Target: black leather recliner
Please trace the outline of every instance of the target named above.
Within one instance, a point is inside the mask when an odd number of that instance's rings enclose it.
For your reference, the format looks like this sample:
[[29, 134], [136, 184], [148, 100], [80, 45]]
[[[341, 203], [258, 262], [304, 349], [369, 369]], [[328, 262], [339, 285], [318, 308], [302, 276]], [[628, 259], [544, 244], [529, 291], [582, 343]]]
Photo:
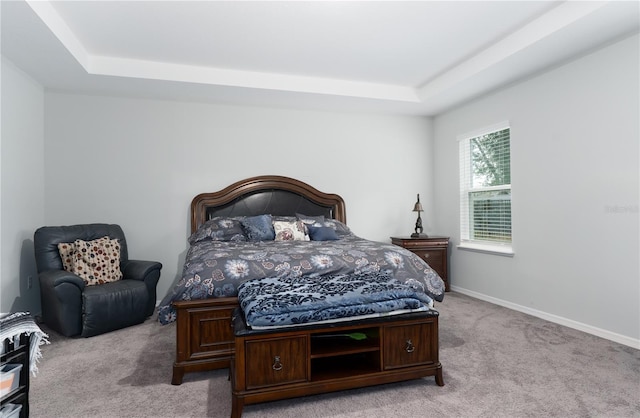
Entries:
[[[34, 235], [34, 242], [36, 262], [39, 277], [42, 308], [42, 319], [47, 326], [63, 335], [89, 337], [140, 323], [153, 314], [156, 301], [156, 288], [160, 275], [162, 264], [154, 261], [129, 260], [124, 232], [118, 224], [85, 224], [69, 226], [50, 226], [39, 228]], [[87, 286], [79, 276], [64, 270], [62, 261], [58, 248], [58, 243], [72, 243], [76, 240], [91, 241], [106, 236], [120, 241], [120, 266], [123, 276], [121, 280], [98, 285]]]

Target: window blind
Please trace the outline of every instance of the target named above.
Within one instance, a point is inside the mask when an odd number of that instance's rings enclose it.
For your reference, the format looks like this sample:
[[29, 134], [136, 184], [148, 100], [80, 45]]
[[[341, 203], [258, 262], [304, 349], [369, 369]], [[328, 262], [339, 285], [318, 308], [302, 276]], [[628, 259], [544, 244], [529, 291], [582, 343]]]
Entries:
[[510, 245], [512, 241], [511, 226], [510, 130], [509, 126], [501, 126], [477, 134], [461, 137], [459, 142], [460, 160], [460, 213], [461, 241], [466, 242]]

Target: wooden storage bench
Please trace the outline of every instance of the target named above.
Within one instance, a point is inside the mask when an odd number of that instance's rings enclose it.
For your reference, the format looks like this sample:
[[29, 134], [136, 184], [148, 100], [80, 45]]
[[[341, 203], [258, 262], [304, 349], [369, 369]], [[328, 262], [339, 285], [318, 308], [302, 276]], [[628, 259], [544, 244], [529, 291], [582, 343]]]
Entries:
[[[432, 311], [357, 321], [296, 327], [270, 331], [248, 329], [238, 308], [234, 313], [235, 356], [231, 361], [232, 407], [232, 417], [241, 418], [243, 405], [408, 380], [434, 375], [437, 385], [443, 386], [442, 367], [438, 358], [438, 311]], [[357, 338], [350, 337], [355, 333]]]

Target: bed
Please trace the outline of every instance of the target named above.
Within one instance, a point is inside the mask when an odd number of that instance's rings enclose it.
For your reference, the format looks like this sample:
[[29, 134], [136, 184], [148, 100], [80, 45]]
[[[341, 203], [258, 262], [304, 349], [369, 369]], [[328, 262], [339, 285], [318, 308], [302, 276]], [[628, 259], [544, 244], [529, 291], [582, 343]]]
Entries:
[[[420, 258], [409, 251], [397, 246], [365, 240], [355, 235], [346, 225], [345, 203], [339, 195], [324, 193], [301, 181], [283, 176], [258, 176], [237, 182], [217, 192], [198, 194], [191, 203], [191, 235], [182, 276], [177, 284], [160, 303], [158, 311], [159, 321], [164, 324], [176, 321], [176, 356], [173, 368], [172, 384], [181, 385], [185, 373], [229, 367], [234, 354], [233, 312], [238, 306], [238, 290], [243, 284], [254, 280], [280, 278], [309, 278], [318, 279], [350, 277], [357, 274], [367, 280], [372, 276], [386, 275], [428, 297], [423, 306], [405, 306], [405, 313], [431, 308], [429, 301], [441, 301], [444, 296], [444, 284], [438, 275]], [[306, 240], [298, 235], [297, 240], [260, 239], [262, 224], [244, 224], [248, 218], [252, 221], [271, 222], [277, 234], [299, 234], [301, 229], [309, 235], [314, 228], [315, 239]]]

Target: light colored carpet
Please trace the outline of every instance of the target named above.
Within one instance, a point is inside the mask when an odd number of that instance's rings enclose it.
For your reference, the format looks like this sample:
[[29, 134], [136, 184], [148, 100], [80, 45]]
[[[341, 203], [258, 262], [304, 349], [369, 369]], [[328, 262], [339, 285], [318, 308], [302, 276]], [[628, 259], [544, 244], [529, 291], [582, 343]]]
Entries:
[[[443, 366], [445, 387], [438, 387], [432, 377], [405, 382], [261, 404], [245, 406], [243, 417], [299, 418], [304, 417], [417, 417], [430, 416], [455, 417], [640, 417], [640, 351], [511, 310], [452, 292], [436, 307], [440, 313], [440, 359]], [[175, 324], [164, 326], [150, 319], [143, 324], [92, 338], [63, 338], [44, 327], [52, 343], [42, 348], [43, 356], [37, 377], [31, 379], [30, 402], [31, 417], [229, 417], [231, 409], [230, 383], [225, 370], [185, 375], [183, 385], [170, 385], [175, 349]]]

